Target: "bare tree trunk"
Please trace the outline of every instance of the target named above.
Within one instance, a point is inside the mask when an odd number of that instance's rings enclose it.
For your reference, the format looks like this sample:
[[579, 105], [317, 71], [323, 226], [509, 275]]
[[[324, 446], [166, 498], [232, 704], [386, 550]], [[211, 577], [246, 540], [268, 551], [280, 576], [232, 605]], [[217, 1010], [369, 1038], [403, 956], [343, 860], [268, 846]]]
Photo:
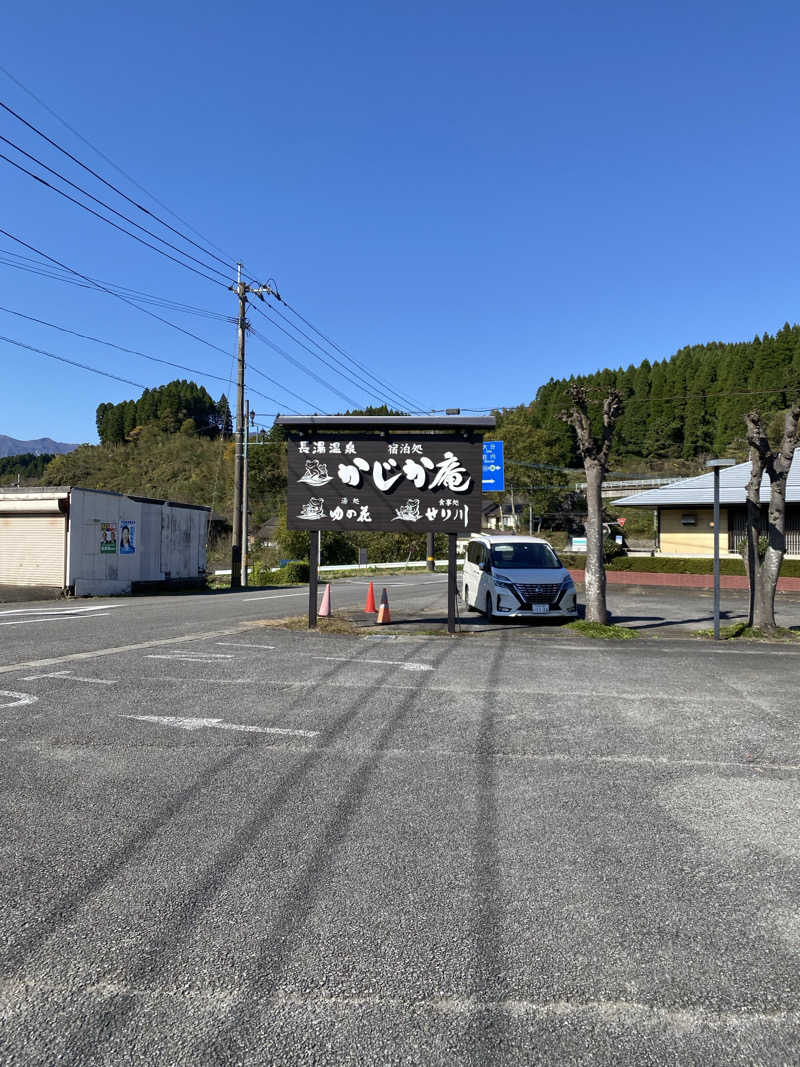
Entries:
[[[777, 629], [774, 612], [776, 589], [785, 552], [785, 508], [786, 482], [798, 441], [798, 422], [800, 418], [800, 406], [796, 404], [785, 414], [784, 430], [779, 449], [774, 453], [770, 448], [759, 412], [751, 412], [746, 416], [747, 436], [750, 444], [751, 474], [747, 487], [748, 574], [750, 587], [751, 625], [768, 632]], [[768, 512], [768, 544], [762, 560], [758, 550], [761, 507], [759, 493], [764, 471], [770, 478], [770, 498]]]
[[561, 413], [561, 419], [571, 425], [575, 431], [578, 450], [583, 460], [587, 483], [587, 520], [586, 527], [587, 549], [585, 580], [586, 620], [605, 624], [608, 619], [606, 600], [606, 578], [603, 549], [602, 484], [608, 468], [608, 460], [614, 427], [622, 411], [621, 395], [612, 388], [603, 402], [602, 433], [600, 441], [592, 434], [588, 410], [588, 401], [585, 389], [575, 385], [569, 390], [573, 409]]
[[[751, 472], [746, 489], [747, 507], [746, 529], [747, 535], [747, 554], [745, 563], [748, 577], [749, 591], [749, 611], [748, 626], [754, 626], [757, 592], [760, 582], [760, 566], [759, 545], [761, 508], [760, 501], [760, 488], [764, 471], [765, 461], [760, 451], [753, 447], [750, 454], [751, 462]], [[750, 430], [751, 420], [758, 413], [751, 413], [748, 417], [748, 435]]]
[[585, 465], [586, 478], [587, 522], [586, 527], [587, 547], [585, 579], [586, 620], [606, 624], [608, 617], [606, 598], [606, 578], [603, 547], [602, 494], [603, 471], [596, 461], [586, 460]]

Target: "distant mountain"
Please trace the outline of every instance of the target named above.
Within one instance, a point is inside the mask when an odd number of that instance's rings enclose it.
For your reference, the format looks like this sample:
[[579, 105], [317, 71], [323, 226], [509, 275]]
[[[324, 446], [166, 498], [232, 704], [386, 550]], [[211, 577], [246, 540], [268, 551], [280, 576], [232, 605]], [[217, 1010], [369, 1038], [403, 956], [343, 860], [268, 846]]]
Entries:
[[76, 444], [58, 442], [48, 438], [24, 441], [15, 439], [0, 433], [0, 457], [5, 457], [26, 454], [66, 454], [75, 450], [79, 446]]

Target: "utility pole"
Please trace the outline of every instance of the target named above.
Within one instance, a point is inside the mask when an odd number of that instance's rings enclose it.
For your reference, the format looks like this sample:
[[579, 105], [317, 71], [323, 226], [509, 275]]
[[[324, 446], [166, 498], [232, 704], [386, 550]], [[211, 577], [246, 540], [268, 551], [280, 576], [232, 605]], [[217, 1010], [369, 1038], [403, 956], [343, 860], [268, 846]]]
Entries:
[[248, 584], [248, 544], [249, 540], [248, 533], [249, 487], [249, 462], [250, 412], [249, 401], [245, 400], [243, 456], [242, 503], [241, 519], [242, 533], [241, 578], [241, 586], [246, 588]]
[[266, 283], [260, 286], [251, 286], [242, 281], [242, 263], [237, 265], [237, 284], [228, 288], [236, 293], [239, 301], [238, 330], [238, 360], [235, 441], [234, 493], [232, 524], [231, 570], [231, 589], [238, 589], [244, 584], [242, 580], [243, 538], [242, 508], [243, 502], [244, 444], [245, 339], [247, 330], [246, 309], [248, 294], [257, 295], [263, 302], [265, 293], [280, 299], [279, 292]]

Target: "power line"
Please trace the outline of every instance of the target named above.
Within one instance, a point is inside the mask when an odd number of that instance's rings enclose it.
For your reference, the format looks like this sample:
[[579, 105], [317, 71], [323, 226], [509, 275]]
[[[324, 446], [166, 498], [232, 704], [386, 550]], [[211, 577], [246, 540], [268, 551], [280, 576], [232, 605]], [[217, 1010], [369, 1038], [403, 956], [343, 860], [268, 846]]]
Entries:
[[[25, 167], [11, 159], [3, 153], [0, 153], [0, 158], [52, 191], [56, 193], [121, 232], [168, 259], [182, 266], [196, 274], [213, 283], [221, 286], [227, 288], [226, 282], [220, 281], [180, 260], [170, 254], [157, 246], [147, 241], [109, 219], [89, 206], [83, 203], [64, 191], [58, 188], [40, 176], [29, 170]], [[139, 225], [134, 222], [133, 225]]]
[[[130, 203], [139, 210], [149, 215], [168, 229], [204, 253], [232, 270], [232, 264], [216, 255], [194, 241], [126, 194], [119, 188], [58, 143], [4, 102], [0, 101], [0, 106], [21, 123], [40, 137], [47, 143]], [[8, 138], [2, 137], [2, 140], [24, 156], [99, 205], [179, 254], [206, 269], [212, 271], [227, 281], [228, 277], [216, 268], [198, 259], [132, 219], [70, 180], [66, 176], [50, 167], [39, 158], [30, 154]], [[408, 399], [354, 359], [339, 346], [314, 326], [290, 305], [285, 302], [287, 308], [349, 360], [354, 365], [358, 365], [384, 392], [380, 392], [360, 375], [350, 371], [346, 374], [340, 370], [336, 372], [354, 384], [365, 389], [369, 394], [381, 402], [388, 402], [391, 407], [397, 402], [391, 396], [397, 396], [403, 404], [409, 404]], [[46, 180], [0, 152], [0, 157], [20, 171], [61, 196], [154, 251], [191, 270], [210, 281], [216, 281], [202, 271], [198, 271], [187, 263], [178, 259], [127, 230]], [[332, 370], [337, 370], [329, 361], [320, 357], [277, 323], [270, 319], [276, 327], [280, 329], [312, 355]], [[323, 348], [320, 344], [299, 328], [290, 324], [296, 330], [312, 342], [315, 346], [335, 360], [342, 368], [345, 364]], [[62, 119], [34, 96], [34, 98], [63, 123]], [[30, 92], [5, 70], [3, 71], [27, 92]], [[116, 166], [108, 157], [104, 157], [111, 165]], [[95, 147], [81, 137], [95, 151]], [[281, 315], [285, 322], [290, 322], [285, 316]], [[77, 132], [64, 123], [74, 133], [78, 136]], [[270, 305], [271, 309], [279, 314], [277, 310]]]
[[217, 374], [164, 359], [138, 350], [134, 350], [104, 339], [82, 333], [52, 322], [28, 315], [13, 309], [0, 305], [0, 312], [4, 312], [37, 324], [45, 326], [84, 340], [91, 341], [127, 354], [136, 356], [200, 376], [224, 382], [229, 382], [229, 378]]
[[[352, 377], [341, 375], [354, 384], [360, 384], [369, 395], [383, 403], [388, 403], [390, 407], [395, 403], [388, 395], [377, 392], [374, 387], [359, 374]], [[298, 328], [293, 323], [268, 301], [265, 301], [268, 307], [294, 329], [312, 343], [323, 353], [328, 356], [341, 366], [346, 366], [330, 353], [311, 337]], [[300, 342], [288, 331], [282, 330], [286, 334], [307, 351], [312, 351]], [[265, 315], [267, 319], [280, 329], [284, 329], [270, 317]], [[323, 360], [332, 369], [340, 374], [333, 365]]]
[[[111, 289], [136, 299], [140, 303], [145, 302], [183, 313], [192, 314], [235, 325], [235, 317], [141, 291], [112, 282], [85, 276], [90, 280], [86, 282], [78, 280], [59, 268], [51, 267], [34, 258], [22, 256], [9, 250], [0, 248], [0, 263], [21, 270], [78, 287], [92, 290], [100, 288]], [[3, 256], [12, 257], [4, 260]]]
[[68, 358], [30, 345], [20, 341], [0, 335], [0, 340], [17, 346], [32, 352], [37, 353], [84, 370], [127, 384], [143, 389], [148, 387], [134, 381]]
[[[38, 157], [24, 150], [17, 144], [4, 136], [0, 135], [2, 141], [27, 159], [41, 167], [50, 174], [56, 177], [94, 202], [145, 233], [149, 235], [193, 262], [217, 274], [228, 282], [230, 277], [214, 266], [201, 260], [180, 248], [153, 231], [135, 221], [106, 202], [96, 197], [87, 190], [47, 164]], [[36, 175], [31, 175], [38, 180], [43, 180]]]
[[[122, 197], [139, 210], [153, 218], [167, 229], [179, 236], [188, 243], [199, 249], [212, 258], [223, 264], [232, 272], [234, 268], [232, 262], [230, 262], [231, 256], [227, 259], [223, 259], [191, 239], [145, 207], [129, 196], [116, 186], [104, 178], [98, 173], [48, 136], [36, 126], [24, 118], [5, 103], [0, 100], [0, 106], [24, 125], [36, 134], [102, 183]], [[78, 132], [68, 126], [71, 131], [82, 140], [89, 144]], [[111, 160], [104, 156], [107, 162], [119, 170]], [[138, 184], [127, 175], [124, 176], [135, 185]], [[12, 76], [3, 68], [0, 68], [10, 77]], [[100, 152], [90, 144], [91, 147], [102, 156]], [[189, 229], [193, 229], [189, 225], [181, 220]], [[161, 205], [166, 210], [173, 214], [169, 209]], [[154, 201], [155, 197], [148, 193]], [[63, 120], [58, 118], [64, 125]], [[25, 92], [30, 92], [26, 88]], [[42, 104], [47, 110], [46, 105]], [[13, 77], [12, 80], [17, 81]]]
[[[131, 197], [45, 133], [37, 126], [25, 118], [7, 104], [0, 100], [0, 106], [39, 137], [133, 206], [152, 218], [175, 235], [224, 266], [232, 274], [234, 269], [233, 256], [223, 250], [169, 207], [143, 186], [78, 131], [4, 67], [0, 66], [1, 71], [40, 106], [128, 181], [151, 199], [170, 215], [213, 248], [222, 253], [223, 258], [197, 242]], [[307, 319], [289, 303], [280, 298], [286, 308], [338, 352], [377, 383], [379, 387], [399, 399], [404, 406], [418, 412], [423, 410], [419, 402], [409, 398], [380, 378], [356, 359]], [[197, 259], [113, 209], [44, 164], [37, 160], [43, 166], [100, 204], [188, 258], [200, 263]], [[200, 264], [209, 269], [215, 269], [206, 264]], [[19, 151], [23, 151], [18, 145], [13, 145]], [[49, 186], [64, 195], [62, 191]], [[38, 176], [33, 175], [38, 180], [42, 181]], [[392, 399], [390, 406], [395, 405]], [[372, 396], [376, 395], [372, 388]]]
[[[648, 404], [682, 402], [694, 399], [712, 400], [744, 396], [757, 396], [788, 392], [798, 391], [798, 381], [772, 387], [752, 390], [730, 391], [714, 393], [677, 394], [663, 397], [638, 397], [634, 394], [622, 399], [624, 404], [631, 402], [644, 403]], [[497, 405], [492, 407], [478, 408], [464, 408], [460, 410], [472, 413], [480, 413], [504, 410], [509, 411], [517, 407], [526, 405], [513, 405], [509, 406]], [[434, 409], [431, 413], [443, 413], [446, 409]], [[563, 404], [569, 404], [569, 398], [564, 395]], [[549, 415], [557, 420], [557, 416]]]
[[[248, 366], [250, 370], [255, 372], [256, 374], [282, 389], [306, 405], [314, 410], [319, 410], [321, 413], [326, 414], [319, 406], [314, 404], [306, 399], [270, 377], [249, 361]], [[293, 413], [300, 414], [298, 411]]]
[[[260, 315], [283, 332], [301, 348], [335, 373], [342, 377], [352, 385], [361, 388], [360, 384], [349, 377], [316, 353], [273, 320], [269, 315], [256, 305], [251, 305]], [[319, 381], [323, 381], [302, 363], [294, 359], [288, 353], [251, 327], [254, 334], [280, 354], [292, 362], [310, 376], [314, 377]], [[358, 407], [360, 403], [327, 383], [327, 388], [334, 392], [348, 403]]]
[[[414, 409], [402, 395], [387, 383], [372, 372], [367, 372], [383, 390], [383, 394], [377, 393], [373, 385], [357, 372], [352, 372], [370, 393], [384, 402], [388, 401], [388, 406], [393, 406], [398, 402], [391, 397], [397, 397], [404, 407], [408, 407], [416, 413], [421, 413], [421, 408]], [[341, 366], [346, 368], [346, 365], [312, 337], [293, 323], [289, 318], [267, 301], [267, 305], [284, 321], [321, 351]]]
[[[340, 353], [372, 377], [377, 378], [374, 374], [345, 350], [315, 326], [290, 304], [282, 298], [280, 298], [285, 307], [286, 307], [306, 325], [331, 345]], [[393, 389], [391, 391], [401, 399], [412, 410], [419, 412], [424, 411], [417, 401], [410, 400], [397, 391]]]
[[[123, 295], [96, 282], [92, 282], [95, 287], [121, 300], [128, 305], [216, 351], [228, 358], [230, 353], [219, 346], [137, 304]], [[90, 278], [73, 268], [45, 253], [0, 227], [0, 233], [38, 255], [90, 283]], [[254, 390], [252, 390], [279, 407], [281, 403], [274, 398]], [[274, 382], [281, 388], [285, 388], [278, 383]]]
[[255, 328], [251, 326], [249, 332], [253, 336], [262, 342], [297, 368], [320, 384], [326, 389], [341, 397], [344, 401], [355, 408], [359, 406], [358, 402], [354, 400], [326, 381], [268, 338]]

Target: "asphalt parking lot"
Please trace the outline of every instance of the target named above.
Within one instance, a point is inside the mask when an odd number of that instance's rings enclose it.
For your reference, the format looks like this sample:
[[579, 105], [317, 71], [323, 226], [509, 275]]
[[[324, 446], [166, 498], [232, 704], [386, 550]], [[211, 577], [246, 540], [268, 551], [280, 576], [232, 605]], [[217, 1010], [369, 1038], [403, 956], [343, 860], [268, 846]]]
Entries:
[[[0, 900], [0, 1060], [5, 1064], [536, 1064], [796, 1064], [800, 1037], [798, 652], [789, 646], [717, 645], [679, 637], [618, 643], [589, 641], [554, 627], [494, 626], [456, 639], [414, 632], [319, 635], [260, 625], [260, 620], [304, 610], [303, 591], [272, 589], [231, 595], [13, 606], [0, 615], [0, 753], [3, 795]], [[442, 611], [442, 579], [392, 580], [398, 615]], [[662, 602], [630, 593], [630, 625], [666, 619]], [[358, 604], [365, 588], [354, 583], [334, 588], [334, 605]]]

